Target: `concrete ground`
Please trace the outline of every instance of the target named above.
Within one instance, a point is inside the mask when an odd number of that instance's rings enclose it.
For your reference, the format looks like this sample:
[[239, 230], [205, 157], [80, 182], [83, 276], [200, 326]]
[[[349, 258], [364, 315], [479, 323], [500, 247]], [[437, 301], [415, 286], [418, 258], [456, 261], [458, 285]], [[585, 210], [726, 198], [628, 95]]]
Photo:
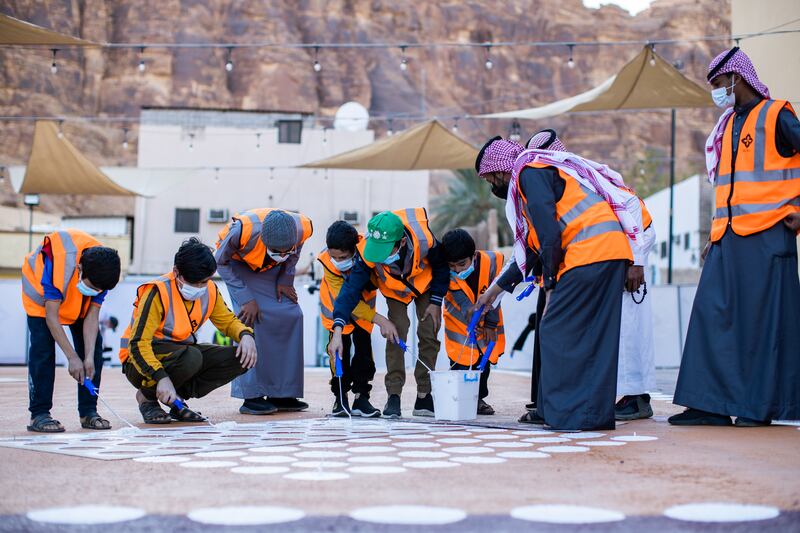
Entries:
[[[111, 526], [123, 531], [219, 529], [191, 521], [187, 514], [200, 508], [234, 506], [276, 506], [297, 509], [306, 515], [301, 520], [269, 526], [258, 526], [258, 530], [291, 531], [347, 530], [368, 531], [378, 530], [415, 531], [434, 526], [382, 525], [352, 519], [349, 513], [365, 507], [403, 505], [442, 507], [463, 511], [467, 518], [435, 527], [443, 531], [602, 531], [752, 531], [800, 531], [800, 431], [791, 425], [762, 428], [678, 428], [667, 425], [666, 417], [683, 409], [663, 400], [653, 400], [655, 418], [628, 423], [592, 440], [607, 440], [616, 436], [650, 436], [658, 439], [615, 446], [592, 446], [587, 453], [553, 453], [547, 458], [513, 458], [492, 464], [464, 464], [451, 468], [412, 468], [389, 475], [350, 474], [346, 479], [331, 481], [306, 481], [284, 478], [282, 474], [241, 475], [228, 468], [182, 468], [177, 464], [145, 463], [127, 459], [107, 461], [0, 447], [0, 531], [100, 530], [108, 526], [70, 526], [33, 521], [25, 515], [32, 510], [83, 505], [131, 506], [145, 511], [143, 517]], [[251, 417], [238, 414], [239, 401], [230, 397], [227, 387], [190, 404], [217, 422], [257, 423], [323, 417], [332, 405], [325, 369], [307, 369], [305, 389], [311, 408], [304, 413]], [[521, 413], [529, 391], [528, 375], [498, 372], [491, 375], [489, 399], [498, 415], [477, 420], [481, 425], [508, 427], [501, 438], [518, 443], [526, 437], [513, 422]], [[0, 439], [28, 437], [26, 368], [4, 367], [0, 369]], [[781, 515], [758, 521], [707, 523], [669, 519], [662, 514], [676, 505], [713, 502], [775, 507]], [[560, 525], [511, 517], [512, 509], [544, 504], [586, 506], [625, 514], [624, 520], [596, 524]], [[117, 368], [105, 369], [101, 394], [118, 413], [140, 426], [133, 390]], [[64, 368], [58, 368], [53, 414], [70, 432], [81, 432], [76, 413], [75, 386]], [[671, 397], [675, 371], [660, 371], [659, 388]], [[403, 395], [403, 414], [410, 415], [414, 397], [413, 376]], [[379, 374], [372, 401], [381, 408], [386, 398]], [[478, 426], [461, 432], [468, 440], [489, 439]], [[100, 411], [118, 429], [124, 426], [100, 405]], [[398, 450], [390, 448], [388, 463], [399, 465]], [[540, 443], [522, 450], [533, 451], [552, 444]], [[500, 447], [483, 456], [503, 457]], [[247, 465], [243, 458], [231, 458], [237, 466]], [[360, 445], [349, 441], [343, 451]], [[424, 524], [427, 511], [416, 517]], [[446, 451], [448, 444], [432, 444]], [[583, 444], [579, 438], [565, 444]]]

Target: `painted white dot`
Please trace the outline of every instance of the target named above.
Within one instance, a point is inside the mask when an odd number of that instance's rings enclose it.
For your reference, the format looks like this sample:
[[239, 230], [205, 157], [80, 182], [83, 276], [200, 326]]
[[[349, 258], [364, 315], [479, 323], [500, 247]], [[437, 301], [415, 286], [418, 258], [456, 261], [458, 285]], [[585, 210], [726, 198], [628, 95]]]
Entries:
[[536, 451], [510, 451], [506, 452], [501, 452], [497, 454], [498, 457], [516, 459], [531, 459], [546, 458], [551, 456], [549, 454]]
[[293, 446], [267, 446], [265, 447], [259, 447], [251, 448], [247, 451], [258, 453], [290, 453], [298, 451], [300, 448]]
[[435, 436], [460, 437], [468, 437], [472, 435], [472, 433], [468, 431], [437, 431], [429, 433]]
[[370, 455], [366, 455], [362, 456], [352, 457], [347, 460], [352, 463], [359, 463], [378, 464], [399, 462], [401, 458], [392, 456]]
[[450, 457], [450, 454], [444, 452], [436, 451], [414, 450], [409, 451], [402, 451], [397, 454], [401, 457], [408, 458], [435, 459], [439, 459], [446, 458]]
[[424, 469], [435, 469], [455, 467], [460, 465], [457, 463], [446, 461], [411, 461], [409, 462], [404, 462], [403, 466], [407, 468]]
[[569, 442], [570, 439], [562, 437], [535, 437], [533, 438], [529, 438], [523, 439], [524, 442], [535, 443], [539, 444], [540, 443], [560, 443]]
[[255, 456], [248, 456], [241, 458], [241, 461], [250, 463], [267, 464], [278, 464], [295, 462], [296, 458], [290, 456], [276, 455], [257, 455]]
[[485, 447], [465, 446], [458, 446], [456, 447], [450, 447], [443, 450], [448, 453], [465, 454], [475, 454], [490, 453], [494, 451], [492, 448]]
[[635, 435], [625, 435], [619, 436], [611, 437], [611, 440], [617, 441], [628, 442], [638, 442], [651, 441], [658, 440], [658, 438], [653, 436]]
[[508, 431], [508, 430], [500, 428], [482, 427], [470, 427], [470, 430], [475, 433], [502, 433]]
[[608, 447], [623, 446], [627, 443], [620, 441], [601, 440], [597, 441], [591, 441], [583, 442], [582, 444], [587, 446], [596, 447]]
[[192, 510], [187, 516], [192, 521], [209, 525], [232, 526], [241, 526], [286, 523], [299, 520], [306, 516], [304, 512], [297, 509], [281, 507], [255, 506], [232, 506], [230, 507], [217, 507]]
[[430, 435], [426, 434], [398, 434], [391, 437], [395, 439], [410, 440], [420, 440], [433, 439], [434, 437]]
[[167, 456], [155, 456], [134, 458], [133, 460], [137, 462], [148, 463], [178, 463], [185, 462], [191, 460], [187, 457], [183, 456], [172, 455]]
[[349, 454], [345, 452], [317, 451], [307, 451], [303, 452], [298, 452], [294, 454], [296, 458], [311, 459], [330, 459], [347, 457]]
[[397, 442], [393, 445], [400, 448], [431, 448], [440, 447], [440, 444], [430, 441], [408, 441], [406, 442]]
[[534, 437], [548, 435], [555, 433], [553, 431], [534, 429], [529, 430], [519, 431], [513, 431], [512, 434], [519, 436], [530, 437]]
[[588, 447], [580, 446], [576, 446], [566, 445], [564, 446], [550, 446], [539, 448], [540, 451], [546, 453], [578, 453], [590, 451]]
[[272, 474], [282, 474], [290, 471], [291, 468], [275, 466], [241, 466], [232, 468], [231, 472], [239, 474], [261, 475]]
[[701, 522], [736, 522], [765, 520], [777, 517], [780, 513], [778, 508], [767, 506], [727, 503], [707, 502], [675, 506], [667, 509], [663, 514], [668, 517], [677, 520]]
[[385, 524], [412, 525], [440, 525], [458, 522], [467, 517], [466, 513], [460, 509], [440, 507], [399, 505], [393, 506], [368, 507], [354, 510], [350, 513], [350, 517], [358, 521]]
[[487, 434], [479, 434], [475, 436], [479, 439], [486, 440], [513, 440], [517, 437], [509, 433], [489, 433]]
[[577, 433], [564, 433], [559, 436], [564, 438], [577, 440], [584, 439], [589, 439], [600, 438], [606, 436], [606, 433], [590, 432], [581, 432]]
[[333, 481], [347, 479], [350, 477], [348, 474], [341, 472], [313, 471], [308, 471], [304, 472], [295, 472], [282, 476], [286, 479], [305, 481]]
[[354, 454], [369, 453], [385, 453], [396, 452], [395, 448], [388, 446], [361, 446], [349, 448], [349, 451]]
[[498, 442], [488, 442], [483, 445], [493, 448], [501, 448], [505, 449], [512, 448], [519, 448], [532, 447], [534, 444], [526, 442], [510, 441], [502, 441]]
[[501, 463], [506, 462], [506, 459], [500, 457], [478, 456], [461, 456], [452, 458], [451, 461], [468, 464], [497, 464]]
[[596, 508], [571, 505], [534, 505], [512, 509], [511, 516], [517, 519], [529, 521], [562, 524], [582, 524], [614, 522], [624, 520], [626, 516], [620, 512]]
[[367, 437], [365, 438], [359, 438], [349, 439], [344, 442], [350, 443], [361, 444], [379, 444], [388, 443], [392, 440], [388, 438], [376, 437]]
[[438, 442], [444, 444], [476, 444], [482, 442], [478, 439], [472, 438], [460, 438], [442, 438], [438, 439]]
[[333, 441], [335, 442], [315, 442], [301, 443], [300, 446], [304, 448], [340, 448], [347, 447], [347, 444], [343, 442], [339, 442]]
[[232, 461], [189, 461], [185, 462], [179, 463], [180, 466], [188, 468], [217, 468], [232, 467], [237, 465], [237, 463]]
[[146, 514], [144, 510], [130, 507], [103, 505], [82, 505], [57, 508], [40, 509], [28, 512], [27, 516], [30, 520], [38, 522], [60, 524], [73, 524], [86, 525], [115, 523], [134, 520], [142, 517]]
[[361, 474], [392, 474], [405, 472], [406, 468], [395, 466], [381, 466], [377, 465], [371, 466], [355, 466], [347, 469], [349, 472]]
[[201, 452], [193, 454], [195, 457], [210, 458], [226, 458], [241, 457], [247, 454], [243, 452], [230, 450], [231, 451], [223, 451]]
[[292, 463], [291, 467], [304, 468], [317, 468], [321, 469], [330, 468], [341, 468], [349, 465], [347, 463], [339, 461], [322, 461], [316, 460], [314, 461], [300, 461]]

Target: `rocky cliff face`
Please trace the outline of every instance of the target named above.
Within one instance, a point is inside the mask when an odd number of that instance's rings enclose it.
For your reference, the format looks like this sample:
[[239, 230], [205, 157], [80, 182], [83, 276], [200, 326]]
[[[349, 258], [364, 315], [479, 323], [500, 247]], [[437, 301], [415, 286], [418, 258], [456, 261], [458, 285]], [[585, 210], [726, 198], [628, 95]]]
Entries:
[[[567, 49], [517, 47], [492, 49], [493, 70], [484, 69], [485, 53], [480, 49], [446, 48], [408, 50], [409, 70], [402, 72], [398, 49], [345, 49], [320, 51], [321, 73], [312, 70], [313, 50], [268, 48], [237, 49], [233, 52], [234, 70], [225, 72], [225, 49], [145, 49], [146, 72], [138, 72], [139, 52], [134, 50], [66, 50], [58, 54], [59, 74], [50, 74], [50, 51], [0, 49], [0, 115], [135, 116], [144, 106], [167, 106], [308, 111], [331, 118], [337, 107], [350, 99], [364, 104], [374, 116], [404, 115], [413, 118], [392, 121], [398, 130], [426, 116], [450, 117], [539, 105], [589, 89], [612, 74], [638, 52], [638, 46], [575, 48], [575, 69], [567, 68]], [[301, 0], [297, 1], [177, 0], [50, 0], [0, 0], [0, 12], [69, 34], [99, 42], [448, 42], [659, 39], [728, 34], [730, 9], [728, 0], [659, 0], [635, 18], [613, 5], [591, 11], [578, 0], [439, 0]], [[669, 113], [665, 111], [562, 117], [543, 123], [522, 122], [523, 134], [554, 126], [571, 149], [606, 162], [628, 173], [630, 181], [644, 189], [656, 188], [668, 167]], [[135, 164], [137, 127], [131, 126], [129, 150], [122, 148], [122, 123], [65, 123], [64, 133], [98, 165]], [[678, 117], [678, 176], [702, 169], [702, 143], [717, 114], [713, 111], [680, 111]], [[657, 50], [668, 59], [683, 61], [686, 74], [702, 82], [708, 61], [727, 43], [714, 42], [665, 46]], [[0, 121], [0, 164], [20, 164], [26, 160], [33, 132], [32, 123]], [[509, 122], [460, 120], [459, 132], [477, 144], [492, 134], [508, 134]], [[97, 202], [71, 199], [57, 204], [62, 211], [102, 213], [132, 210], [130, 201]], [[7, 179], [1, 185], [3, 203], [16, 204]], [[376, 121], [370, 126], [383, 133], [386, 121]], [[51, 198], [44, 205], [54, 209]]]

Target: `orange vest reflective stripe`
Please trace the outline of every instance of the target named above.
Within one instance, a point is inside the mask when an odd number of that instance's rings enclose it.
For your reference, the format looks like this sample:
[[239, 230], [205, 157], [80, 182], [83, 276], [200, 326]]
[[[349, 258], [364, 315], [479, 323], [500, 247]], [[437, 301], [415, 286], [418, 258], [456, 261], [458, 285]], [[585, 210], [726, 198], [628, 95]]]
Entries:
[[[604, 261], [615, 260], [633, 260], [632, 250], [618, 220], [608, 203], [598, 194], [583, 186], [579, 182], [563, 171], [557, 169], [560, 176], [565, 181], [565, 188], [562, 197], [556, 204], [556, 212], [561, 232], [563, 257], [557, 276], [557, 280], [566, 272], [574, 268]], [[540, 247], [538, 237], [532, 223], [528, 218], [527, 210], [523, 210], [528, 226], [528, 245], [538, 253]], [[537, 163], [527, 165], [536, 168], [544, 168], [549, 166]], [[520, 187], [520, 192], [523, 202], [527, 203], [524, 193]]]
[[75, 229], [68, 229], [51, 233], [45, 236], [42, 243], [32, 252], [26, 256], [22, 266], [22, 298], [24, 308], [28, 316], [45, 318], [44, 290], [41, 283], [44, 267], [44, 260], [41, 249], [49, 242], [53, 257], [53, 286], [60, 291], [64, 298], [59, 308], [59, 319], [61, 324], [69, 325], [85, 317], [91, 304], [91, 298], [83, 296], [76, 288], [79, 280], [77, 269], [83, 250], [103, 245], [89, 234]]
[[[245, 263], [253, 270], [259, 272], [274, 268], [278, 264], [273, 262], [264, 266], [267, 249], [260, 237], [261, 229], [263, 221], [270, 212], [277, 209], [269, 208], [260, 208], [246, 211], [233, 216], [231, 221], [218, 233], [217, 250], [230, 231], [233, 224], [238, 220], [241, 225], [241, 236], [238, 245], [239, 251], [234, 254], [234, 258]], [[284, 211], [293, 217], [297, 226], [297, 241], [295, 245], [299, 248], [313, 233], [313, 225], [310, 219], [302, 214]]]
[[715, 185], [715, 210], [710, 237], [712, 242], [720, 241], [729, 224], [736, 235], [747, 236], [770, 228], [791, 213], [800, 211], [800, 153], [788, 158], [781, 156], [776, 147], [775, 140], [778, 114], [784, 107], [795, 113], [787, 101], [763, 100], [753, 108], [745, 119], [739, 138], [739, 143], [734, 161], [732, 142], [733, 117], [728, 122], [723, 135], [720, 158]]
[[[427, 258], [428, 252], [436, 242], [432, 232], [429, 227], [427, 213], [424, 208], [411, 208], [392, 212], [400, 217], [404, 225], [408, 239], [407, 248], [412, 253], [407, 253], [403, 272], [409, 272], [404, 279], [398, 270], [385, 265], [372, 263], [364, 260], [365, 264], [372, 269], [379, 289], [384, 296], [405, 303], [411, 302], [416, 296], [415, 292], [421, 294], [427, 291], [432, 281], [432, 270]], [[366, 240], [359, 243], [358, 248], [362, 258]], [[408, 285], [413, 286], [413, 290]]]
[[175, 276], [173, 272], [139, 286], [131, 320], [120, 340], [119, 360], [124, 363], [129, 357], [128, 343], [131, 333], [131, 328], [137, 315], [142, 298], [149, 287], [154, 286], [158, 289], [160, 300], [165, 313], [152, 339], [179, 344], [193, 344], [197, 341], [194, 335], [209, 318], [216, 304], [218, 293], [216, 286], [210, 279], [207, 284], [207, 292], [198, 300], [194, 301], [190, 311], [186, 308], [185, 301], [181, 295], [175, 280]]
[[[489, 286], [502, 269], [504, 258], [500, 252], [477, 251], [475, 268], [479, 275], [478, 294], [474, 293], [465, 280], [451, 277], [449, 290], [444, 299], [443, 311], [445, 334], [445, 345], [448, 356], [453, 362], [463, 365], [474, 365], [479, 362], [480, 354], [475, 346], [471, 345], [468, 341], [468, 325], [471, 318], [470, 309], [482, 293], [486, 291]], [[500, 318], [497, 330], [498, 336], [495, 347], [490, 358], [491, 363], [496, 363], [505, 350], [505, 340], [502, 310], [500, 310]], [[482, 333], [477, 338], [481, 351], [485, 350], [487, 343]]]
[[[328, 330], [332, 331], [334, 322], [333, 313], [336, 298], [324, 275], [320, 287], [320, 314], [323, 326]], [[323, 267], [333, 274], [345, 279], [348, 274], [338, 270], [332, 262], [328, 250], [326, 249], [317, 257]], [[375, 308], [377, 291], [374, 289], [362, 291], [362, 300], [366, 303], [373, 309]], [[352, 320], [365, 330], [371, 333], [374, 325], [370, 322], [353, 316]], [[343, 329], [342, 333], [346, 335], [350, 333], [354, 330], [354, 326], [348, 322]]]

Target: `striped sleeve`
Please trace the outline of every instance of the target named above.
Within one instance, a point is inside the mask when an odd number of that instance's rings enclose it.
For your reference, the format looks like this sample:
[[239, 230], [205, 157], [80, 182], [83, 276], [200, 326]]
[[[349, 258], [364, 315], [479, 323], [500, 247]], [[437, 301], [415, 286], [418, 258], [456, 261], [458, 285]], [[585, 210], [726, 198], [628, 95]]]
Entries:
[[161, 301], [158, 297], [158, 289], [154, 286], [150, 286], [144, 296], [144, 302], [135, 314], [134, 321], [131, 327], [131, 335], [129, 343], [130, 360], [141, 375], [156, 381], [168, 376], [161, 363], [156, 356], [152, 348], [153, 337], [161, 321], [164, 311]]

